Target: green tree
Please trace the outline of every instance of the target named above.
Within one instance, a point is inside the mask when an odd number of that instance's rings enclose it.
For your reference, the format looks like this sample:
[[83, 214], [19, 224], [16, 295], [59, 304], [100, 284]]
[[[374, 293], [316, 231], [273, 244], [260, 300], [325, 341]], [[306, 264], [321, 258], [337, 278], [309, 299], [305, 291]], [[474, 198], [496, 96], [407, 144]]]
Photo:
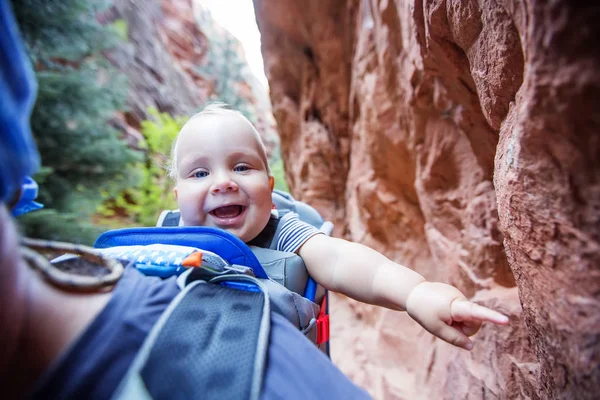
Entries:
[[40, 201], [45, 204], [46, 210], [26, 216], [21, 223], [24, 233], [42, 237], [89, 243], [101, 228], [91, 225], [91, 217], [106, 198], [116, 195], [126, 187], [136, 184], [140, 177], [130, 166], [140, 157], [130, 150], [110, 123], [116, 112], [123, 109], [126, 92], [126, 78], [117, 72], [103, 55], [120, 40], [118, 29], [100, 24], [96, 16], [109, 5], [107, 1], [89, 0], [13, 0], [12, 5], [36, 73], [38, 84], [38, 96], [31, 118], [32, 129], [42, 158], [43, 171], [35, 177], [40, 184]]
[[269, 161], [271, 173], [275, 180], [275, 189], [279, 189], [289, 193], [289, 188], [286, 181], [285, 177], [285, 173], [284, 164], [278, 149], [274, 153]]
[[128, 188], [117, 197], [105, 205], [102, 210], [103, 214], [109, 217], [114, 215], [119, 210], [124, 210], [123, 214], [128, 216], [133, 224], [147, 226], [154, 226], [162, 210], [178, 208], [173, 192], [174, 182], [168, 177], [167, 168], [169, 160], [171, 146], [188, 117], [172, 117], [166, 113], [160, 113], [155, 109], [150, 109], [151, 120], [142, 121], [142, 132], [145, 139], [144, 148], [146, 157], [144, 161], [136, 164], [136, 170], [141, 172], [142, 180], [137, 187]]

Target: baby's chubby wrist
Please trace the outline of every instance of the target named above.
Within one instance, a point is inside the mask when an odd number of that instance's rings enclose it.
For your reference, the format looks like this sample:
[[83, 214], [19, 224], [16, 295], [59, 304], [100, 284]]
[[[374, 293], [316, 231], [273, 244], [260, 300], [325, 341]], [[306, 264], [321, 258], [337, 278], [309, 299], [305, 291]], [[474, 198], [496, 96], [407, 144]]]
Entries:
[[425, 278], [416, 272], [395, 262], [389, 261], [381, 264], [373, 282], [373, 290], [377, 298], [374, 304], [397, 310], [406, 310], [407, 298], [414, 288], [425, 282]]
[[406, 302], [406, 312], [414, 319], [416, 319], [414, 315], [418, 315], [420, 310], [422, 306], [426, 304], [426, 294], [428, 291], [427, 287], [431, 282], [424, 280], [413, 287], [407, 295]]

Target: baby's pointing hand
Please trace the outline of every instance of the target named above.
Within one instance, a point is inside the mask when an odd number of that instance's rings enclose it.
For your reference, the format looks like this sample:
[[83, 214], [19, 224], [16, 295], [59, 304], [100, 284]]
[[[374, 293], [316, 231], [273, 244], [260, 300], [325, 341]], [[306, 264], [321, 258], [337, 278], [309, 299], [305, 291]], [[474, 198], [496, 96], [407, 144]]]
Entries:
[[473, 344], [469, 337], [477, 333], [483, 322], [490, 322], [500, 325], [508, 325], [508, 317], [490, 309], [471, 302], [455, 287], [441, 283], [423, 282], [415, 287], [408, 296], [406, 308], [409, 315], [425, 328], [429, 332], [445, 341], [454, 345], [468, 350], [472, 350]]

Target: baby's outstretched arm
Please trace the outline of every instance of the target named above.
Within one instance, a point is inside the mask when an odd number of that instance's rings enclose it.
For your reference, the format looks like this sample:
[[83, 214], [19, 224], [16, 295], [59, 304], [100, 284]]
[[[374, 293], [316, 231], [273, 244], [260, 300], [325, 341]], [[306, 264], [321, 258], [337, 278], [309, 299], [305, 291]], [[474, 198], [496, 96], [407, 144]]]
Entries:
[[427, 282], [421, 275], [412, 270], [394, 262], [374, 250], [359, 244], [323, 235], [315, 235], [299, 249], [299, 254], [303, 259], [311, 276], [327, 289], [341, 293], [360, 301], [397, 310], [404, 310], [429, 332], [454, 345], [470, 350], [473, 345], [469, 337], [477, 332], [483, 322], [491, 322], [502, 325], [508, 324], [508, 317], [487, 308], [471, 302], [456, 288], [447, 284]]

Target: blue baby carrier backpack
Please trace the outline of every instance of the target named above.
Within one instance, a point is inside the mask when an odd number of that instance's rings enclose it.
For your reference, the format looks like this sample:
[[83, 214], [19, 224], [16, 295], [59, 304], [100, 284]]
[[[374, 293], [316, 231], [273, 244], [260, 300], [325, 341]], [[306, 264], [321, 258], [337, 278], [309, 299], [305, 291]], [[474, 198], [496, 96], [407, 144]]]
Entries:
[[[165, 277], [176, 275], [181, 292], [171, 303], [152, 329], [114, 396], [119, 399], [140, 398], [157, 399], [161, 398], [256, 399], [260, 394], [267, 354], [271, 312], [280, 313], [329, 356], [329, 322], [326, 291], [309, 276], [302, 260], [298, 255], [263, 247], [249, 246], [233, 235], [217, 228], [180, 226], [179, 211], [162, 211], [156, 227], [120, 229], [106, 232], [98, 238], [94, 246], [104, 254], [133, 264], [146, 275]], [[324, 221], [315, 209], [294, 199], [290, 194], [275, 189], [272, 200], [280, 215], [278, 222], [288, 213], [296, 213], [301, 220], [314, 226], [329, 235], [333, 227], [332, 223]], [[278, 232], [276, 223], [266, 247], [276, 239]]]

